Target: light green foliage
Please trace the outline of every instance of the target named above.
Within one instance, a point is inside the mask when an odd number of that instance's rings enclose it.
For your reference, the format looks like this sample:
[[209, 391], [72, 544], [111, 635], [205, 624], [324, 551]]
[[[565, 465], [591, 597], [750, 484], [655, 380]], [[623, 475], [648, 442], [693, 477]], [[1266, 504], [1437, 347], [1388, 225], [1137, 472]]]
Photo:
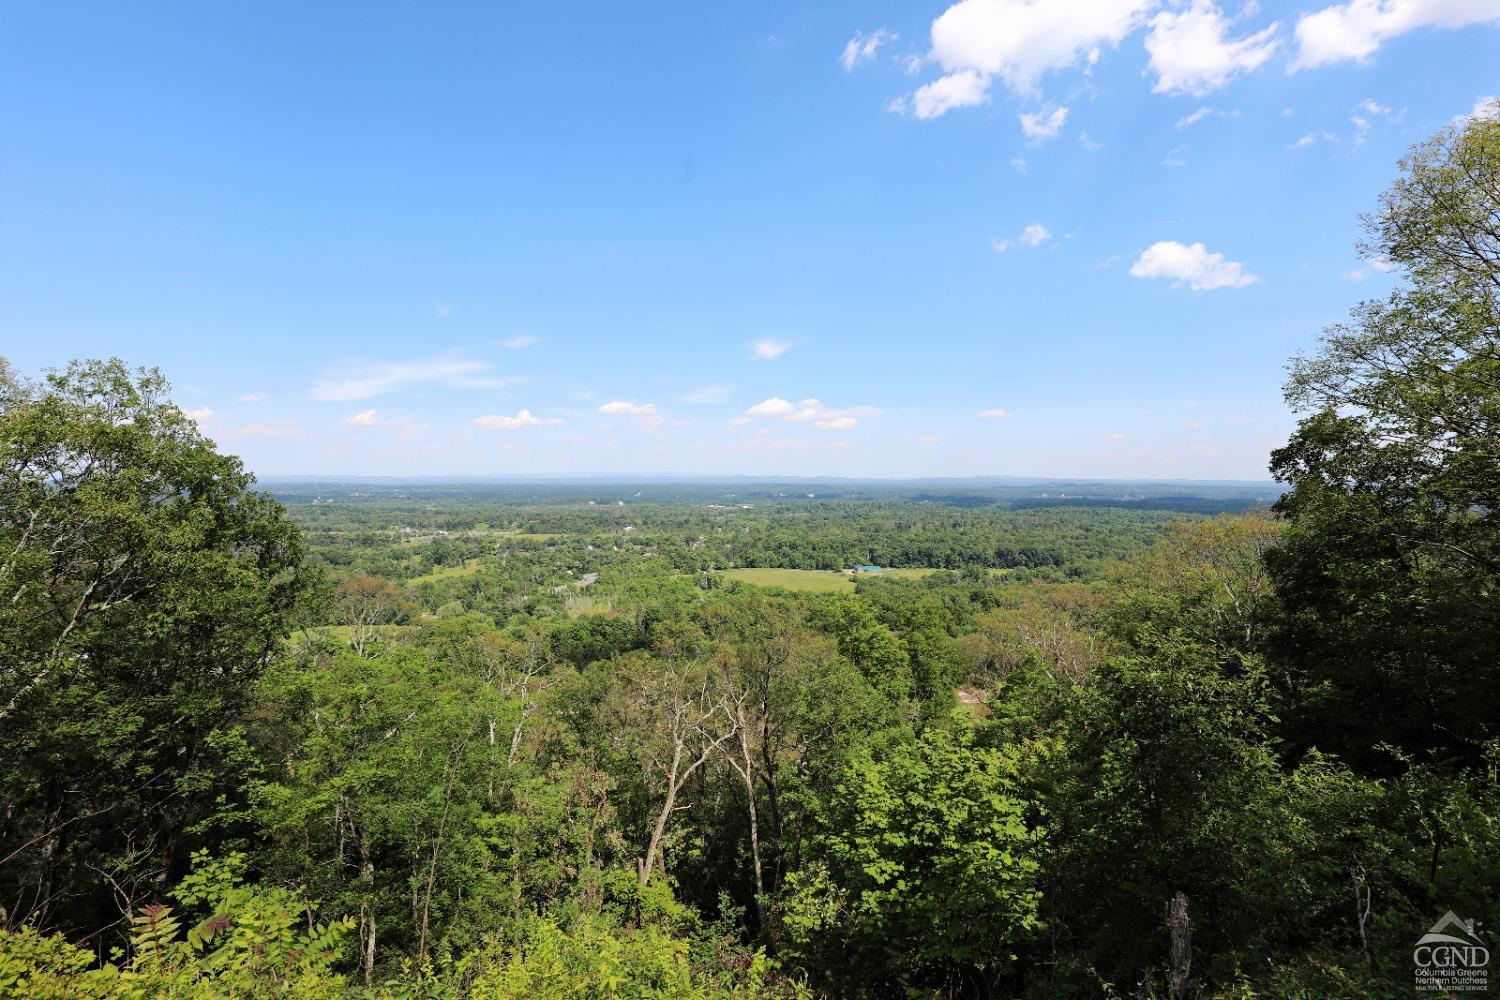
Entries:
[[199, 869], [185, 880], [178, 894], [185, 904], [203, 908], [209, 915], [182, 935], [182, 922], [173, 908], [155, 903], [130, 916], [129, 955], [120, 963], [94, 967], [94, 955], [67, 943], [60, 936], [44, 937], [30, 928], [0, 932], [0, 997], [153, 1000], [172, 997], [181, 1000], [280, 1000], [332, 1000], [345, 995], [345, 979], [331, 970], [354, 923], [349, 917], [323, 924], [310, 923], [304, 915], [305, 907], [287, 890], [239, 886], [235, 872], [243, 863], [237, 856], [218, 864], [199, 856]]
[[1026, 819], [1026, 806], [1017, 793], [1015, 761], [1000, 751], [979, 747], [971, 729], [961, 724], [952, 729], [930, 728], [912, 743], [898, 738], [855, 753], [829, 799], [816, 855], [821, 862], [790, 879], [781, 926], [796, 950], [813, 957], [833, 982], [851, 986], [892, 976], [914, 987], [956, 983], [971, 975], [994, 978], [1038, 929], [1040, 828]]

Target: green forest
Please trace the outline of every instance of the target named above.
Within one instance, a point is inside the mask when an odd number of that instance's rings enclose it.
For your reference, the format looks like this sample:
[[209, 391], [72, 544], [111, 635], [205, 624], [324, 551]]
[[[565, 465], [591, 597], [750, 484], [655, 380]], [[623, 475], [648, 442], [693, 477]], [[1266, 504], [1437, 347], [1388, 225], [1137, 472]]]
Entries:
[[[1361, 998], [1413, 996], [1413, 944], [1446, 913], [1500, 928], [1500, 121], [1474, 117], [1415, 147], [1366, 223], [1365, 255], [1390, 261], [1405, 280], [1389, 297], [1363, 302], [1290, 367], [1284, 393], [1301, 422], [1271, 459], [1275, 488], [1065, 483], [259, 484], [174, 404], [164, 376], [115, 361], [76, 361], [36, 381], [0, 368], [0, 997], [53, 998], [1056, 998]], [[931, 573], [859, 573], [843, 590], [755, 585], [725, 572], [756, 568], [840, 574], [860, 565]]]

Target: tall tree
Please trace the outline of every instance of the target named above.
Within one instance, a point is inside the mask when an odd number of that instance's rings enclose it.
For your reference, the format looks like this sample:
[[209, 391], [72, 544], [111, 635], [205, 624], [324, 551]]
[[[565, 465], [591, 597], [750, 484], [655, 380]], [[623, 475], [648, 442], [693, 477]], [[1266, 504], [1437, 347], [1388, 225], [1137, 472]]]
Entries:
[[290, 626], [296, 605], [311, 583], [297, 532], [234, 457], [222, 456], [168, 397], [168, 386], [156, 371], [131, 371], [118, 361], [76, 363], [39, 383], [19, 378], [0, 362], [0, 800], [0, 901], [0, 921], [28, 922], [90, 935], [118, 922], [129, 909], [154, 898], [185, 868], [189, 835], [235, 798], [238, 771], [248, 758], [231, 722], [243, 709], [253, 682]]
[[1403, 175], [1382, 198], [1381, 210], [1366, 220], [1365, 254], [1391, 261], [1407, 281], [1384, 300], [1362, 303], [1348, 322], [1328, 329], [1318, 354], [1294, 360], [1286, 398], [1309, 415], [1272, 461], [1273, 473], [1293, 487], [1277, 508], [1291, 522], [1284, 546], [1271, 553], [1271, 570], [1287, 612], [1279, 643], [1302, 742], [1317, 735], [1323, 745], [1369, 767], [1391, 758], [1374, 747], [1377, 740], [1436, 761], [1479, 767], [1485, 743], [1500, 734], [1500, 383], [1500, 119], [1480, 116], [1447, 128], [1403, 160]]

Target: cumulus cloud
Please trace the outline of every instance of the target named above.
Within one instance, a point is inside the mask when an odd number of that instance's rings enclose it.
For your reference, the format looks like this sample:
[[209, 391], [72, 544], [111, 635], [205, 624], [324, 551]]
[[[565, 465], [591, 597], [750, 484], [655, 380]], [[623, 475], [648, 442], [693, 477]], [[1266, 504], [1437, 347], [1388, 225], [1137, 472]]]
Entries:
[[1159, 93], [1202, 95], [1222, 88], [1237, 74], [1258, 68], [1268, 60], [1278, 47], [1279, 24], [1274, 23], [1258, 32], [1236, 39], [1227, 37], [1232, 23], [1210, 0], [1195, 0], [1187, 9], [1162, 11], [1152, 17], [1145, 41], [1150, 68], [1157, 78], [1152, 90]]
[[540, 338], [536, 336], [528, 334], [523, 334], [503, 340], [498, 342], [498, 346], [513, 350], [523, 349], [534, 345], [540, 342]]
[[1210, 253], [1202, 242], [1186, 245], [1173, 241], [1159, 241], [1146, 249], [1131, 267], [1130, 274], [1138, 279], [1165, 278], [1171, 280], [1175, 285], [1186, 284], [1195, 292], [1228, 287], [1242, 287], [1258, 282], [1258, 278], [1247, 270], [1242, 263], [1226, 260], [1222, 253]]
[[1478, 99], [1468, 115], [1461, 116], [1456, 120], [1461, 123], [1467, 120], [1500, 120], [1500, 98], [1493, 96], [1486, 96]]
[[1024, 228], [1016, 237], [992, 240], [992, 245], [997, 252], [1003, 253], [1015, 247], [1023, 247], [1034, 248], [1045, 244], [1051, 241], [1052, 235], [1048, 229], [1040, 223], [1032, 223]]
[[1023, 113], [1018, 116], [1025, 137], [1041, 142], [1055, 138], [1061, 131], [1068, 115], [1069, 109], [1065, 105], [1047, 112]]
[[978, 417], [986, 419], [1005, 419], [1012, 415], [1009, 411], [1003, 408], [991, 408], [979, 412]]
[[629, 418], [633, 424], [649, 433], [659, 432], [664, 419], [653, 403], [639, 404], [626, 401], [610, 401], [598, 407], [598, 413], [610, 416], [624, 416]]
[[1294, 71], [1338, 62], [1367, 60], [1388, 40], [1411, 31], [1426, 27], [1451, 29], [1500, 20], [1500, 0], [1350, 0], [1299, 17], [1295, 31], [1299, 50], [1290, 68]]
[[873, 59], [882, 45], [895, 40], [900, 36], [884, 28], [879, 28], [867, 36], [857, 30], [841, 52], [840, 61], [845, 71], [850, 72], [860, 63]]
[[763, 418], [794, 422], [809, 422], [819, 429], [847, 429], [858, 425], [859, 418], [880, 413], [876, 407], [860, 406], [841, 409], [828, 408], [817, 399], [805, 399], [795, 404], [779, 397], [772, 397], [747, 409], [744, 416], [748, 418]]
[[950, 74], [966, 71], [976, 74], [987, 88], [990, 77], [998, 77], [1014, 92], [1030, 94], [1046, 72], [1096, 62], [1104, 46], [1114, 46], [1140, 25], [1156, 0], [1074, 0], [1068, 4], [1048, 0], [959, 0], [935, 20], [931, 28], [932, 55]]
[[488, 429], [517, 429], [534, 426], [563, 424], [562, 418], [544, 418], [535, 416], [529, 409], [522, 408], [515, 416], [501, 414], [480, 416], [471, 421], [474, 425]]
[[789, 342], [775, 338], [764, 338], [751, 344], [751, 359], [756, 360], [774, 360], [789, 350], [793, 345]]
[[988, 101], [989, 79], [977, 71], [964, 70], [948, 74], [918, 88], [912, 95], [909, 103], [898, 101], [893, 103], [893, 110], [904, 110], [908, 107], [918, 119], [926, 120], [938, 117], [954, 109], [981, 105]]
[[206, 406], [189, 411], [185, 411], [185, 415], [194, 422], [200, 424], [204, 423], [209, 420], [214, 416], [214, 411], [210, 408]]
[[338, 402], [364, 399], [415, 386], [432, 385], [455, 389], [496, 389], [517, 383], [519, 378], [492, 375], [493, 365], [486, 362], [442, 356], [434, 358], [392, 362], [363, 363], [344, 369], [327, 371], [320, 375], [308, 391], [309, 397], [316, 400]]

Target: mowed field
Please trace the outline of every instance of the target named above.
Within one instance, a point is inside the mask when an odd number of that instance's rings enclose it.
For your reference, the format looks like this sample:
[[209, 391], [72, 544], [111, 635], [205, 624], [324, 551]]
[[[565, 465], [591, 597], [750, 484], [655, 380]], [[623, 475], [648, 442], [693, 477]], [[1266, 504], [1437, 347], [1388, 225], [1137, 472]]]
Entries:
[[[722, 575], [728, 579], [760, 586], [777, 587], [795, 591], [827, 593], [854, 593], [857, 577], [834, 571], [823, 571], [765, 568], [742, 568], [722, 571]], [[915, 579], [936, 571], [924, 568], [884, 569], [878, 576], [899, 579]]]

